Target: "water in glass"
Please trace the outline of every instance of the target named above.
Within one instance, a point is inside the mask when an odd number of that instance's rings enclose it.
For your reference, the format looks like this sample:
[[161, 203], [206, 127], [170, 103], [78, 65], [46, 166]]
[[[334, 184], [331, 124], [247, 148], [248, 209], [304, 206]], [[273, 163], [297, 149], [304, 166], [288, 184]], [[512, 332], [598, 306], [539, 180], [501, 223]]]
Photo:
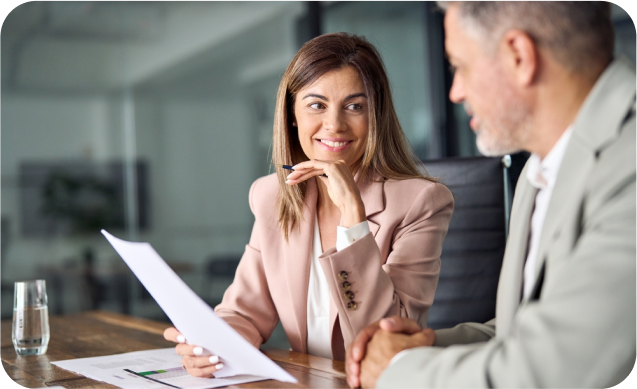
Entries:
[[14, 290], [14, 306], [13, 315], [12, 338], [15, 350], [18, 355], [40, 355], [45, 354], [48, 346], [50, 335], [45, 280], [35, 280], [37, 281], [16, 282]]

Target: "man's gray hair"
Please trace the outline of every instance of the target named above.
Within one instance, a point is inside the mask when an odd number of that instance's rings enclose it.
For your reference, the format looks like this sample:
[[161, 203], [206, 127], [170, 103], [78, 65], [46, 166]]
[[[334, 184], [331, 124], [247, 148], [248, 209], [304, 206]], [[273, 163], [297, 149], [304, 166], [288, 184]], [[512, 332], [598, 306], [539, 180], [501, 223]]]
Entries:
[[469, 1], [447, 2], [439, 1], [438, 6], [446, 11], [451, 5], [458, 5], [458, 15], [467, 33], [473, 33], [487, 45], [484, 49], [493, 50], [504, 33], [512, 29], [518, 29], [527, 33], [539, 47], [547, 48], [557, 61], [571, 70], [586, 72], [591, 66], [595, 68], [611, 61], [614, 53], [614, 32], [611, 17], [610, 3], [605, 2], [571, 1]]

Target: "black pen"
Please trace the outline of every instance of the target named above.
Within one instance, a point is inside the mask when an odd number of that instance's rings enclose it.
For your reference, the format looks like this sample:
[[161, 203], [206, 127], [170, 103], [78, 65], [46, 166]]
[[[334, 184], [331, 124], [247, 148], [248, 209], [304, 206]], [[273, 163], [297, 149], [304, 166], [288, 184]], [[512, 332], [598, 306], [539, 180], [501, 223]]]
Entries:
[[[281, 164], [277, 164], [276, 166], [282, 167], [284, 169], [294, 171], [293, 166]], [[325, 174], [322, 174], [321, 177], [329, 177]]]
[[169, 384], [165, 382], [151, 378], [147, 376], [140, 374], [129, 369], [122, 369], [125, 371], [133, 374], [140, 377], [165, 385], [178, 389], [182, 389], [183, 388], [173, 385]]

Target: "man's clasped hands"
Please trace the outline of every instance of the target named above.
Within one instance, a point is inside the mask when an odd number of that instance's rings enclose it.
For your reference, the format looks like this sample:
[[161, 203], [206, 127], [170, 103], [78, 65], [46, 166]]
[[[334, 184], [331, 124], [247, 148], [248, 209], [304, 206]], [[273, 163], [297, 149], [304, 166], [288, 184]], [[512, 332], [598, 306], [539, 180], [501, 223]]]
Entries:
[[368, 326], [359, 333], [356, 338], [347, 348], [345, 365], [348, 385], [353, 388], [364, 387], [374, 387], [379, 376], [385, 369], [396, 355], [405, 350], [416, 347], [433, 346], [436, 340], [435, 332], [431, 328], [423, 329], [412, 319], [395, 316], [382, 319]]

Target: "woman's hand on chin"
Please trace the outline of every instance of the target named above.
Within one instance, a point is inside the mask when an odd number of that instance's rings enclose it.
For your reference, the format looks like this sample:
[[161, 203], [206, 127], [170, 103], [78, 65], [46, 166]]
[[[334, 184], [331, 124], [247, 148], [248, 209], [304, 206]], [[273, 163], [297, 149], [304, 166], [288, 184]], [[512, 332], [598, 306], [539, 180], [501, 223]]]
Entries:
[[[327, 187], [328, 193], [333, 203], [340, 209], [342, 217], [342, 227], [349, 228], [366, 220], [365, 208], [361, 198], [360, 193], [349, 166], [343, 160], [333, 161], [310, 160], [298, 164], [293, 167], [294, 171], [288, 175], [286, 183], [289, 185], [295, 185], [312, 177], [319, 177]], [[324, 173], [327, 177], [322, 176]]]
[[176, 353], [182, 356], [182, 364], [189, 374], [196, 377], [214, 377], [215, 372], [223, 368], [224, 364], [220, 362], [219, 356], [207, 354], [203, 347], [187, 344], [184, 336], [174, 327], [169, 327], [164, 332], [164, 339], [177, 343], [176, 349]]

